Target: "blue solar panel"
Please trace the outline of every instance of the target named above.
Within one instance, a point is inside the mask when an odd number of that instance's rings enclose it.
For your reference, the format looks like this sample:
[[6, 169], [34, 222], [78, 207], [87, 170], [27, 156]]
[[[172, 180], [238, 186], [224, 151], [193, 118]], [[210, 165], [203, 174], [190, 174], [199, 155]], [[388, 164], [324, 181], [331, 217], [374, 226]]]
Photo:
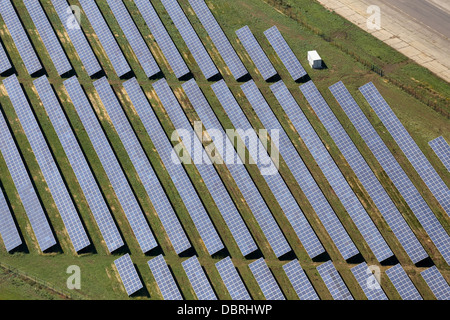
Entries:
[[212, 135], [217, 130], [220, 134], [221, 139], [226, 139], [223, 141], [215, 141], [215, 143], [219, 143], [226, 149], [223, 152], [219, 147], [217, 151], [227, 165], [227, 167], [257, 221], [274, 252], [278, 258], [291, 250], [281, 230], [276, 222], [246, 169], [235, 151], [231, 141], [225, 133], [217, 118], [214, 114], [209, 104], [193, 78], [183, 84], [183, 88], [209, 134]]
[[[320, 242], [294, 198], [289, 192], [288, 188], [282, 179], [281, 175], [272, 175], [264, 176], [268, 184], [274, 195], [291, 224], [294, 230], [308, 253], [312, 258], [324, 252], [325, 251]], [[271, 109], [267, 103], [253, 80], [252, 80], [240, 86], [252, 106], [254, 110], [261, 111], [258, 113], [263, 119], [265, 111]], [[236, 103], [233, 110], [230, 104], [230, 108], [224, 107], [233, 123], [236, 128], [243, 128], [247, 130], [251, 128], [250, 122], [245, 121], [245, 115]], [[274, 128], [267, 121], [265, 127], [273, 130], [282, 128]], [[250, 151], [253, 159], [257, 159], [255, 154]], [[279, 149], [283, 149], [280, 145]], [[262, 146], [259, 146], [261, 151]]]
[[157, 243], [149, 227], [142, 211], [139, 205], [115, 155], [89, 102], [85, 94], [76, 77], [72, 77], [64, 82], [65, 87], [90, 139], [108, 177], [122, 207], [135, 236], [143, 252], [145, 253], [156, 247]]
[[115, 0], [107, 0], [109, 6], [119, 24], [136, 56], [138, 60], [145, 72], [147, 77], [151, 77], [160, 72], [159, 66], [157, 64], [147, 45], [141, 35], [137, 27], [123, 2]]
[[[318, 146], [317, 149], [309, 148], [319, 166], [322, 170], [336, 194], [374, 254], [378, 261], [382, 261], [392, 256], [393, 254], [377, 228], [366, 211], [335, 163], [328, 151], [323, 144], [316, 141]], [[309, 82], [299, 87], [317, 115], [329, 131], [333, 132], [336, 125], [328, 113], [329, 107], [311, 80]]]
[[186, 44], [205, 77], [208, 79], [218, 74], [219, 72], [195, 31], [176, 0], [161, 0], [161, 1], [172, 20], [176, 28], [177, 28]]
[[438, 300], [450, 300], [450, 286], [442, 275], [439, 271], [436, 266], [427, 269], [421, 272], [422, 277], [424, 278], [427, 284], [437, 299]]
[[[341, 106], [367, 145], [402, 196], [434, 243], [447, 262], [450, 262], [449, 238], [446, 231], [440, 224], [427, 204], [387, 147], [370, 122], [356, 103], [342, 103]], [[415, 260], [421, 255], [412, 255], [411, 258]]]
[[47, 79], [44, 75], [33, 82], [62, 145], [77, 179], [81, 187], [109, 251], [112, 252], [124, 245], [123, 241], [95, 179], [93, 174], [79, 145], [67, 119], [56, 96]]
[[131, 69], [126, 60], [121, 50], [108, 26], [94, 0], [78, 0], [83, 8], [84, 12], [88, 19], [90, 23], [109, 59], [118, 76], [120, 77], [132, 70]]
[[249, 264], [249, 267], [257, 282], [260, 287], [263, 294], [266, 300], [286, 300], [280, 288], [279, 287], [277, 282], [266, 263], [263, 258], [261, 258]]
[[136, 0], [134, 1], [157, 43], [177, 78], [181, 78], [190, 72], [187, 66], [164, 26], [156, 11], [148, 0]]
[[305, 273], [300, 265], [298, 260], [294, 260], [282, 266], [291, 283], [298, 297], [302, 300], [320, 300], [316, 292], [312, 286], [310, 282]]
[[55, 33], [54, 32], [52, 27], [45, 14], [45, 13], [38, 0], [30, 0], [24, 2], [28, 12], [29, 13], [44, 44], [52, 60], [59, 75], [61, 75], [73, 69]]
[[193, 288], [198, 300], [217, 300], [217, 298], [196, 256], [194, 256], [181, 263], [184, 269]]
[[185, 146], [190, 157], [194, 158], [194, 151], [199, 149], [203, 160], [201, 163], [194, 162], [203, 180], [233, 236], [242, 254], [245, 256], [258, 249], [250, 233], [220, 177], [208, 157], [207, 153], [202, 149], [201, 142], [195, 134], [194, 130], [190, 129], [190, 123], [178, 101], [165, 79], [158, 81], [157, 93], [176, 130], [185, 130], [191, 133], [191, 136], [195, 136], [194, 140], [184, 136], [181, 137], [182, 141]]
[[354, 300], [351, 294], [338, 272], [335, 268], [331, 260], [324, 263], [317, 267], [317, 270], [331, 294], [334, 300]]
[[[72, 10], [66, 0], [52, 0], [53, 5], [65, 30], [69, 36], [70, 40], [74, 47], [89, 76], [91, 76], [96, 73], [102, 70], [102, 69], [97, 59], [84, 34], [75, 17], [72, 13]], [[68, 22], [71, 21], [71, 24]]]
[[413, 283], [404, 270], [400, 264], [398, 264], [385, 271], [386, 275], [387, 275], [399, 294], [403, 300], [423, 300]]
[[242, 280], [233, 264], [233, 263], [230, 257], [226, 257], [220, 261], [215, 264], [216, 267], [233, 301], [234, 300], [252, 300]]
[[450, 190], [430, 163], [393, 111], [372, 83], [368, 83], [359, 89], [391, 135], [427, 186], [433, 194], [448, 215], [450, 215]]
[[10, 251], [22, 244], [22, 242], [16, 226], [13, 218], [8, 206], [4, 195], [2, 190], [0, 188], [0, 235], [3, 240], [6, 250]]
[[6, 52], [3, 47], [1, 43], [0, 44], [0, 74], [1, 74], [7, 71], [12, 68], [12, 66], [7, 56]]
[[191, 6], [219, 52], [235, 79], [239, 79], [248, 74], [248, 72], [234, 49], [210, 10], [204, 0], [188, 0]]
[[236, 31], [236, 34], [247, 52], [261, 74], [265, 81], [269, 79], [277, 74], [277, 72], [252, 33], [248, 26], [246, 26]]
[[375, 276], [371, 271], [365, 262], [364, 262], [350, 269], [369, 301], [370, 300], [389, 300], [378, 282], [377, 278]]
[[40, 168], [46, 181], [73, 245], [77, 252], [88, 246], [90, 242], [79, 217], [76, 209], [55, 162], [37, 121], [33, 114], [33, 112], [19, 83], [16, 76], [12, 76], [3, 81], [4, 85], [21, 124], [35, 155]]
[[135, 268], [129, 254], [127, 254], [116, 260], [115, 259], [114, 263], [119, 273], [120, 277], [128, 295], [131, 295], [141, 289], [143, 285]]
[[[171, 144], [150, 105], [145, 95], [141, 89], [136, 79], [132, 78], [123, 84], [132, 102], [161, 158], [179, 193], [208, 251], [211, 255], [221, 250], [224, 246], [201, 201], [184, 169], [180, 164], [176, 164], [172, 158], [173, 149]], [[156, 82], [154, 85], [156, 91], [161, 84]]]
[[148, 159], [137, 137], [106, 78], [104, 77], [99, 80], [95, 81], [94, 85], [113, 124], [117, 131], [122, 142], [125, 147], [136, 170], [168, 235], [170, 240], [174, 247], [177, 254], [189, 249], [191, 246], [183, 229]]
[[10, 0], [2, 0], [0, 4], [0, 13], [10, 33], [16, 47], [20, 55], [29, 74], [32, 74], [42, 69], [42, 66], [31, 44], [15, 10]]
[[285, 40], [276, 26], [274, 26], [264, 32], [265, 35], [268, 40], [292, 77], [295, 81], [307, 75], [307, 73]]
[[160, 255], [148, 261], [149, 267], [156, 281], [164, 300], [184, 300], [171, 273], [169, 268], [166, 263], [163, 256]]
[[441, 136], [429, 142], [430, 146], [442, 162], [448, 171], [450, 171], [450, 147], [446, 140], [445, 140], [443, 136]]

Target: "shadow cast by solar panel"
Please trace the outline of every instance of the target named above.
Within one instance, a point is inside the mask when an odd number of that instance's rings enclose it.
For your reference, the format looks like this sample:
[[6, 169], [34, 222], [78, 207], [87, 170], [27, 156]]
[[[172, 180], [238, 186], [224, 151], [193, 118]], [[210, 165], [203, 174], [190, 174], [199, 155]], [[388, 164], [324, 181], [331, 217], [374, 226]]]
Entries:
[[308, 82], [312, 80], [309, 75], [310, 74], [306, 74], [306, 75], [294, 81], [299, 84], [303, 84]]
[[267, 79], [266, 82], [270, 83], [274, 83], [280, 81], [281, 79], [281, 77], [278, 73], [273, 76]]
[[188, 81], [193, 78], [194, 78], [194, 76], [192, 72], [191, 71], [189, 72], [188, 73], [184, 75], [177, 79], [180, 81]]
[[159, 80], [165, 77], [164, 73], [160, 70], [159, 72], [155, 74], [148, 78], [150, 80]]
[[133, 70], [131, 70], [119, 77], [122, 80], [128, 80], [132, 78], [136, 77], [136, 76]]
[[62, 77], [60, 78], [66, 79], [70, 78], [74, 76], [76, 77], [77, 75], [76, 70], [72, 68], [71, 70], [66, 72], [59, 76]]
[[43, 76], [47, 76], [48, 78], [48, 74], [47, 71], [43, 68], [40, 70], [35, 72], [30, 75], [33, 78], [38, 78]]
[[331, 260], [331, 258], [328, 253], [329, 252], [324, 252], [319, 255], [313, 258], [312, 259], [313, 262], [325, 262], [329, 260]]
[[2, 73], [0, 73], [1, 78], [2, 77], [6, 77], [5, 78], [10, 76], [14, 74], [18, 74], [16, 69], [13, 65], [11, 68], [7, 70]]
[[292, 260], [297, 259], [297, 257], [294, 251], [292, 250], [280, 256], [279, 259], [281, 261], [288, 261]]
[[264, 256], [261, 250], [258, 248], [257, 250], [253, 251], [253, 252], [246, 255], [245, 258], [249, 260], [257, 260], [261, 258], [264, 258]]
[[420, 268], [429, 268], [435, 265], [431, 257], [428, 257], [416, 263], [415, 265]]
[[210, 256], [214, 259], [222, 259], [228, 257], [226, 256], [231, 256], [227, 248], [224, 245], [224, 248], [223, 248], [217, 252]]
[[395, 255], [394, 255], [390, 257], [389, 258], [382, 261], [379, 263], [383, 266], [393, 266], [399, 263], [399, 261]]
[[365, 261], [364, 258], [361, 253], [359, 253], [347, 259], [346, 262], [350, 264], [359, 264]]
[[252, 77], [250, 73], [247, 73], [247, 74], [237, 79], [236, 81], [240, 83], [244, 83], [248, 81], [252, 80]]
[[[163, 255], [164, 253], [161, 246], [160, 247], [159, 242], [158, 245], [158, 246], [150, 250], [145, 253], [145, 256], [150, 256], [152, 257], [157, 256], [162, 254]], [[157, 240], [155, 236], [156, 242]]]
[[106, 77], [106, 74], [104, 70], [103, 69], [97, 72], [92, 75], [91, 74], [91, 79], [93, 80], [97, 80], [101, 78]]
[[196, 249], [192, 246], [190, 248], [178, 254], [179, 257], [184, 258], [188, 258], [194, 256], [198, 256]]
[[140, 280], [143, 285], [143, 287], [129, 296], [132, 298], [143, 297], [150, 298], [150, 294], [145, 285], [145, 282], [142, 277], [136, 264], [133, 264], [133, 265], [138, 276]]
[[217, 74], [207, 79], [207, 81], [211, 82], [215, 82], [219, 81], [223, 79], [223, 77], [221, 73], [217, 73]]

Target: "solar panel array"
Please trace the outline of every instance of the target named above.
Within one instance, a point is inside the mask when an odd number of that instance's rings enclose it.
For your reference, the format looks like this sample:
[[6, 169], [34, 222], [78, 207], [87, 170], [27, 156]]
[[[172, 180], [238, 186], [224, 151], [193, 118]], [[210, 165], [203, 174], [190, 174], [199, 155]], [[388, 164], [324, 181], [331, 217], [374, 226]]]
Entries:
[[30, 15], [42, 40], [59, 75], [61, 75], [73, 69], [51, 25], [47, 18], [45, 13], [38, 0], [31, 0], [24, 2], [28, 12]]
[[264, 34], [275, 51], [279, 57], [294, 80], [295, 81], [307, 75], [307, 73], [301, 64], [276, 26], [273, 26], [264, 32]]
[[137, 137], [106, 78], [104, 77], [94, 82], [94, 85], [111, 120], [139, 176], [162, 223], [177, 254], [181, 253], [191, 247], [190, 243], [164, 191]]
[[[183, 167], [172, 160], [172, 156], [173, 148], [152, 108], [140, 87], [136, 79], [132, 78], [123, 84], [129, 97], [144, 125], [156, 149], [179, 193], [208, 251], [211, 255], [221, 250], [224, 246], [201, 201]], [[158, 92], [161, 83], [156, 82], [153, 87]]]
[[443, 136], [441, 136], [429, 142], [430, 146], [442, 162], [448, 171], [450, 171], [450, 147], [449, 145]]
[[170, 270], [165, 261], [163, 255], [160, 255], [148, 261], [149, 267], [156, 281], [164, 300], [184, 300], [179, 290]]
[[400, 264], [396, 264], [396, 265], [392, 267], [385, 271], [386, 274], [392, 283], [403, 300], [423, 300], [413, 283], [404, 270]]
[[298, 297], [302, 300], [320, 300], [316, 292], [310, 282], [307, 276], [300, 265], [298, 260], [294, 260], [282, 266], [291, 283]]
[[0, 112], [0, 149], [21, 200], [27, 216], [37, 240], [41, 251], [45, 251], [55, 245], [56, 241], [54, 237], [48, 221], [42, 207], [38, 197], [35, 191], [31, 180], [27, 173], [27, 170], [22, 160], [16, 145], [10, 132], [2, 112]]
[[77, 252], [88, 246], [90, 242], [79, 217], [76, 209], [55, 162], [41, 130], [31, 108], [16, 76], [13, 75], [3, 81], [4, 85], [21, 124], [30, 144], [40, 168], [52, 195], [57, 208], [66, 228], [72, 243]]
[[235, 152], [232, 142], [226, 134], [203, 94], [194, 79], [192, 79], [182, 85], [185, 92], [200, 118], [209, 135], [212, 135], [213, 131], [217, 130], [224, 141], [218, 141], [224, 146], [225, 152], [218, 148], [216, 150], [224, 161], [227, 167], [263, 232], [274, 252], [277, 258], [291, 251], [290, 247], [276, 222], [246, 169]]
[[[450, 240], [448, 235], [414, 185], [394, 157], [370, 122], [356, 103], [342, 103], [341, 106], [371, 151], [415, 215], [427, 233], [447, 262], [450, 263], [450, 249], [449, 251]], [[411, 258], [417, 260], [417, 256], [413, 255]]]
[[82, 150], [79, 145], [61, 106], [47, 78], [44, 76], [37, 79], [33, 82], [37, 90], [37, 92], [51, 121], [66, 154], [95, 219], [109, 251], [112, 252], [125, 245], [112, 217], [108, 206], [106, 202], [84, 155]]
[[89, 76], [91, 76], [98, 72], [102, 70], [100, 65], [81, 28], [78, 22], [75, 17], [76, 16], [72, 14], [72, 10], [66, 0], [52, 0], [53, 5], [65, 30], [69, 36], [70, 40], [74, 47]]
[[[337, 166], [323, 144], [321, 142], [319, 149], [309, 148], [322, 171], [324, 173], [333, 189], [367, 243], [376, 257], [378, 261], [382, 261], [392, 256], [393, 254], [377, 228], [364, 208], [354, 192]], [[330, 120], [329, 115], [325, 114], [329, 107], [311, 80], [300, 87], [301, 90], [311, 106], [323, 123], [329, 130], [333, 129]]]
[[135, 0], [134, 2], [145, 21], [165, 57], [177, 78], [180, 78], [188, 74], [190, 71], [168, 33], [157, 13], [150, 2], [146, 0]]
[[141, 35], [137, 27], [123, 2], [114, 0], [107, 0], [108, 4], [116, 19], [121, 29], [124, 33], [139, 62], [141, 65], [147, 77], [151, 77], [155, 75], [160, 72], [159, 66], [157, 64], [147, 45]]
[[[325, 251], [322, 245], [304, 215], [292, 194], [276, 168], [268, 174], [263, 174], [265, 180], [297, 235], [311, 258], [318, 256]], [[252, 127], [229, 89], [223, 80], [212, 85], [213, 89], [231, 121], [234, 127], [247, 131], [252, 130]], [[245, 144], [251, 156], [262, 173], [264, 172], [265, 164], [259, 159], [264, 152], [264, 148], [260, 140], [255, 137], [256, 143], [252, 143], [238, 132]], [[249, 87], [254, 82], [248, 82], [241, 86], [251, 103], [255, 105], [260, 103], [259, 99], [254, 96], [255, 90]], [[276, 165], [271, 162], [272, 169]]]
[[183, 143], [187, 149], [187, 153], [194, 159], [194, 154], [195, 150], [200, 150], [200, 155], [203, 160], [200, 164], [194, 161], [195, 165], [218, 208], [233, 236], [242, 254], [245, 256], [257, 250], [258, 248], [251, 235], [240, 214], [221, 179], [211, 162], [205, 150], [202, 150], [201, 142], [196, 135], [194, 130], [190, 129], [190, 124], [175, 96], [165, 79], [158, 81], [157, 93], [176, 130], [184, 130], [188, 131], [193, 139], [182, 135], [181, 138]]
[[196, 256], [194, 256], [182, 262], [182, 265], [184, 269], [193, 288], [198, 300], [217, 300], [217, 298]]
[[90, 23], [109, 59], [116, 73], [120, 77], [127, 73], [131, 71], [131, 69], [114, 37], [102, 15], [95, 1], [91, 0], [78, 0], [83, 8], [84, 12], [88, 19]]
[[204, 0], [189, 0], [190, 4], [215, 46], [236, 80], [241, 78], [248, 74], [248, 72], [228, 39], [212, 13], [208, 7]]
[[317, 267], [317, 270], [331, 294], [334, 300], [354, 300], [350, 292], [343, 281], [338, 272], [335, 268], [331, 260], [330, 260]]
[[1, 74], [7, 71], [12, 68], [12, 66], [4, 49], [2, 44], [0, 42], [0, 74]]
[[2, 17], [17, 49], [29, 74], [32, 74], [42, 69], [42, 66], [25, 31], [13, 6], [10, 0], [2, 0], [0, 7], [0, 14]]
[[265, 81], [269, 79], [277, 74], [277, 72], [252, 33], [248, 26], [245, 26], [235, 32], [247, 52], [261, 74]]
[[252, 300], [250, 295], [247, 290], [235, 267], [234, 266], [232, 261], [230, 257], [226, 257], [215, 264], [216, 267], [233, 301], [234, 300]]
[[[324, 104], [316, 113], [323, 122], [327, 130], [353, 170], [363, 186], [365, 188], [389, 226], [413, 262], [416, 263], [428, 257], [426, 252], [383, 187], [371, 169], [368, 165], [347, 133], [329, 107]], [[343, 105], [352, 104], [351, 109], [357, 109], [358, 105], [345, 87], [342, 82], [339, 82], [329, 88], [332, 93], [341, 106]]]
[[258, 284], [259, 285], [264, 296], [266, 300], [286, 300], [280, 288], [279, 287], [277, 282], [266, 263], [263, 258], [261, 258], [249, 264], [249, 267]]
[[115, 259], [114, 263], [119, 273], [121, 279], [126, 291], [129, 296], [143, 288], [143, 285], [135, 268], [129, 254], [127, 254], [116, 260]]
[[2, 237], [6, 250], [10, 251], [21, 245], [22, 241], [9, 208], [2, 190], [0, 188], [0, 236]]
[[371, 271], [365, 262], [364, 262], [350, 269], [369, 301], [370, 300], [389, 300], [378, 282], [377, 278], [375, 276]]
[[403, 125], [390, 107], [372, 83], [368, 83], [359, 89], [382, 122], [415, 169], [430, 190], [448, 215], [450, 215], [450, 190], [432, 166], [426, 157]]
[[442, 275], [439, 271], [435, 265], [425, 270], [420, 273], [435, 296], [439, 300], [450, 300], [450, 286]]
[[143, 252], [146, 253], [158, 245], [149, 227], [142, 211], [124, 174], [116, 157], [86, 96], [76, 77], [72, 77], [64, 82], [65, 87], [89, 137], [99, 158], [108, 177], [127, 218], [135, 236]]

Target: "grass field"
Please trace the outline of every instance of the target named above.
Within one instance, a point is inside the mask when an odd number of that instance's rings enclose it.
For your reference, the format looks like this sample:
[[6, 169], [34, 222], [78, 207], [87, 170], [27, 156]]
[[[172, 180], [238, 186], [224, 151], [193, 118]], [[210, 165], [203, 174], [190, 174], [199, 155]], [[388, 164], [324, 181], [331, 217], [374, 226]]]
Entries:
[[[343, 81], [445, 228], [450, 231], [450, 220], [358, 91], [358, 87], [372, 80], [446, 183], [450, 186], [450, 175], [428, 146], [428, 141], [442, 134], [450, 142], [450, 120], [382, 77], [370, 71], [352, 57], [267, 2], [260, 0], [206, 0], [209, 6], [288, 134], [314, 177], [367, 263], [380, 266], [382, 271], [390, 267], [379, 264], [284, 113], [236, 37], [234, 31], [248, 24], [282, 78], [293, 94], [398, 259], [424, 298], [433, 300], [433, 295], [419, 273], [424, 269], [412, 263], [309, 105], [265, 38], [262, 32], [276, 24], [319, 89], [417, 236], [427, 252], [446, 279], [450, 281], [450, 269], [413, 214], [330, 93], [328, 87], [339, 80]], [[162, 299], [146, 262], [155, 254], [143, 255], [107, 177], [77, 114], [49, 57], [21, 0], [12, 0], [39, 56], [111, 210], [126, 244], [126, 248], [110, 256], [57, 136], [32, 84], [33, 79], [27, 73], [3, 21], [0, 18], [0, 36], [15, 67], [38, 120], [75, 202], [95, 250], [79, 255], [75, 253], [42, 174], [4, 88], [0, 85], [0, 105], [9, 123], [59, 243], [60, 250], [50, 253], [41, 253], [3, 158], [0, 156], [0, 178], [28, 251], [9, 254], [0, 244], [0, 261], [62, 289], [66, 286], [68, 265], [78, 265], [81, 269], [81, 290], [73, 293], [74, 299], [123, 299], [127, 297], [112, 262], [125, 252], [129, 252], [145, 285], [145, 291], [135, 299]], [[450, 99], [449, 85], [376, 39], [310, 0], [290, 0], [291, 10], [296, 12], [297, 17], [335, 37], [344, 45], [380, 66], [393, 78], [415, 86], [431, 98]], [[178, 256], [172, 248], [148, 196], [94, 88], [49, 0], [41, 1], [88, 96], [158, 241], [185, 299], [194, 299], [195, 295], [181, 265], [186, 258]], [[209, 256], [192, 221], [123, 88], [89, 23], [83, 14], [82, 26], [171, 202], [219, 298], [228, 299], [228, 294], [214, 266], [223, 256]], [[185, 165], [187, 172], [253, 298], [262, 299], [262, 294], [247, 265], [252, 261], [242, 256], [194, 165]], [[287, 299], [295, 299], [296, 295], [281, 266], [287, 261], [277, 259], [227, 169], [219, 165], [217, 169]], [[344, 261], [286, 166], [282, 161], [280, 172], [356, 300], [366, 298], [349, 269], [355, 265]], [[309, 258], [256, 167], [248, 165], [248, 170], [319, 295], [323, 300], [332, 298], [315, 268], [319, 263]], [[153, 80], [148, 80], [145, 75], [105, 1], [97, 0], [98, 4], [168, 136], [174, 129], [152, 87]], [[223, 126], [232, 129], [231, 123], [195, 62], [159, 0], [151, 0]], [[263, 127], [232, 76], [186, 0], [178, 0], [253, 126], [258, 129]], [[199, 119], [180, 87], [182, 82], [176, 79], [132, 1], [124, 0], [167, 80], [179, 98], [191, 122]], [[56, 294], [44, 289], [40, 290], [19, 278], [0, 273], [0, 299], [38, 299], [59, 298]], [[311, 70], [307, 64], [306, 53], [312, 49], [318, 50], [329, 68], [322, 70]], [[398, 294], [386, 276], [382, 276], [382, 287], [390, 299], [399, 299]], [[70, 4], [79, 5], [78, 0], [69, 0]]]

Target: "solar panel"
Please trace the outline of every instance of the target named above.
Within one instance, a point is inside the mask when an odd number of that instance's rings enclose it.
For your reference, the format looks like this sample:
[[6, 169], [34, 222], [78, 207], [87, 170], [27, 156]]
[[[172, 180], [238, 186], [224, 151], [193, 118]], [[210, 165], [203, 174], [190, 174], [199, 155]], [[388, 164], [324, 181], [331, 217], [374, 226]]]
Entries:
[[0, 42], [0, 74], [1, 74], [7, 71], [12, 68], [12, 66], [9, 60], [5, 50]]
[[129, 296], [141, 289], [143, 285], [135, 268], [129, 254], [126, 254], [120, 258], [115, 260], [114, 263], [119, 273], [121, 279], [126, 291]]
[[425, 270], [420, 273], [435, 296], [439, 300], [450, 300], [450, 287], [444, 278], [439, 271], [435, 265]]
[[215, 46], [236, 80], [241, 78], [248, 74], [248, 72], [234, 49], [220, 26], [204, 0], [189, 0], [189, 2]]
[[[342, 103], [341, 106], [361, 136], [384, 170], [402, 196], [434, 243], [447, 262], [450, 262], [449, 238], [446, 231], [440, 224], [429, 207], [416, 188], [394, 157], [370, 122], [356, 103]], [[421, 255], [416, 255], [412, 254], [411, 259], [416, 260]]]
[[[318, 142], [318, 137], [315, 142], [318, 146], [317, 149], [309, 148], [322, 171], [325, 175], [333, 189], [367, 243], [379, 262], [393, 256], [392, 252], [375, 225], [341, 172], [324, 145]], [[336, 125], [327, 113], [329, 107], [311, 80], [300, 87], [301, 90], [316, 114], [327, 128], [333, 132]]]
[[307, 73], [297, 58], [280, 32], [275, 25], [264, 32], [264, 34], [273, 48], [279, 57], [294, 80], [295, 81], [307, 75]]
[[208, 157], [207, 153], [202, 149], [201, 142], [191, 128], [190, 123], [178, 101], [165, 79], [161, 79], [155, 87], [155, 88], [160, 99], [176, 130], [185, 130], [195, 137], [194, 139], [181, 135], [181, 139], [187, 150], [187, 152], [191, 158], [195, 158], [194, 151], [199, 149], [203, 160], [201, 163], [194, 162], [203, 180], [233, 236], [242, 254], [245, 256], [253, 252], [258, 249], [246, 225], [221, 179]]
[[193, 288], [198, 300], [217, 300], [217, 298], [196, 256], [194, 256], [181, 263], [184, 269]]
[[25, 1], [24, 3], [39, 34], [52, 60], [59, 75], [61, 75], [73, 69], [56, 35], [53, 30], [51, 25], [47, 18], [45, 13], [38, 0], [31, 0], [29, 1]]
[[200, 118], [209, 135], [213, 135], [213, 132], [219, 131], [222, 141], [215, 141], [224, 146], [225, 152], [220, 148], [216, 149], [220, 156], [224, 159], [228, 169], [257, 221], [274, 252], [277, 257], [279, 257], [286, 253], [292, 251], [277, 223], [263, 199], [246, 169], [236, 152], [231, 141], [223, 129], [218, 120], [194, 79], [192, 79], [182, 85], [185, 92]]
[[96, 73], [102, 70], [102, 69], [95, 55], [77, 21], [75, 17], [72, 13], [72, 10], [66, 0], [52, 0], [53, 5], [65, 30], [69, 36], [70, 40], [74, 47], [89, 76], [91, 76]]
[[60, 104], [47, 78], [44, 76], [37, 79], [33, 82], [37, 90], [37, 92], [51, 121], [66, 154], [95, 219], [109, 251], [112, 252], [124, 245], [122, 238], [117, 228], [92, 172], [82, 151]]
[[144, 0], [134, 0], [136, 5], [146, 23], [164, 55], [177, 78], [181, 78], [190, 72], [187, 66], [175, 45], [150, 1]]
[[[268, 105], [263, 99], [260, 99], [261, 103], [255, 103], [253, 107], [264, 127], [279, 130], [279, 151], [285, 162], [324, 226], [341, 254], [346, 260], [358, 254], [358, 250], [354, 244], [315, 180], [308, 169], [294, 146], [281, 125]], [[289, 117], [297, 117], [299, 121], [306, 122], [306, 118], [297, 115], [299, 108], [295, 100], [284, 83], [281, 80], [270, 87], [278, 101]], [[302, 127], [310, 132], [307, 137], [314, 137], [313, 131], [308, 122], [304, 126], [302, 122]]]
[[429, 142], [430, 146], [442, 162], [449, 172], [450, 170], [450, 147], [446, 140], [445, 140], [443, 136], [441, 136]]
[[354, 300], [351, 294], [338, 272], [335, 268], [331, 260], [330, 260], [317, 267], [317, 270], [331, 294], [334, 300]]
[[172, 20], [175, 26], [178, 30], [195, 60], [199, 66], [206, 79], [209, 79], [218, 74], [219, 72], [195, 31], [176, 0], [161, 0], [161, 1]]
[[22, 241], [9, 208], [2, 190], [0, 188], [0, 236], [2, 237], [5, 247], [8, 252], [12, 250], [22, 244]]
[[[173, 148], [146, 97], [139, 85], [136, 79], [132, 78], [123, 84], [127, 92], [129, 97], [144, 125], [158, 153], [174, 183], [195, 225], [208, 251], [211, 255], [223, 249], [224, 246], [201, 201], [186, 173], [181, 165], [175, 163], [172, 158]], [[156, 91], [158, 87], [158, 82], [154, 84]]]
[[76, 77], [72, 77], [64, 81], [64, 85], [90, 139], [121, 205], [136, 238], [143, 252], [145, 253], [158, 246], [158, 245], [149, 227], [142, 211], [125, 176], [117, 159], [86, 96]]
[[165, 300], [184, 300], [171, 273], [164, 259], [163, 255], [160, 255], [148, 261], [148, 264], [155, 279], [162, 295]]
[[109, 6], [119, 24], [136, 56], [138, 60], [145, 72], [147, 77], [151, 77], [160, 72], [159, 66], [157, 64], [147, 45], [141, 35], [137, 27], [123, 2], [114, 0], [107, 0]]
[[34, 154], [52, 195], [57, 208], [66, 228], [72, 243], [77, 252], [88, 246], [90, 242], [79, 217], [76, 209], [59, 171], [44, 137], [23, 91], [15, 75], [13, 75], [3, 81], [4, 85], [21, 124], [30, 144]]
[[252, 300], [242, 280], [232, 262], [231, 257], [227, 257], [219, 261], [215, 265], [233, 301], [234, 300]]
[[115, 71], [119, 77], [131, 71], [131, 69], [126, 60], [121, 50], [108, 26], [94, 0], [78, 0], [83, 8], [84, 12], [88, 19], [101, 44]]
[[[376, 206], [399, 241], [413, 262], [416, 263], [428, 257], [424, 249], [383, 187], [358, 150], [355, 145], [329, 107], [324, 105], [320, 110], [318, 114], [319, 118], [323, 120], [326, 128], [367, 192], [374, 202]], [[357, 104], [343, 84], [339, 82], [329, 88], [341, 106], [346, 105], [348, 109], [359, 109]]]
[[403, 300], [423, 300], [413, 283], [408, 276], [406, 272], [405, 272], [400, 264], [396, 264], [396, 265], [392, 267], [385, 271], [386, 274], [392, 283]]
[[252, 33], [248, 26], [246, 26], [236, 31], [236, 34], [247, 52], [261, 74], [265, 81], [269, 79], [277, 74], [277, 72]]
[[113, 124], [137, 172], [162, 223], [177, 254], [189, 249], [191, 246], [183, 229], [148, 159], [137, 137], [106, 78], [104, 77], [94, 82], [94, 85]]
[[0, 13], [7, 27], [9, 32], [29, 74], [32, 74], [42, 69], [42, 66], [25, 31], [13, 6], [10, 0], [2, 0], [0, 4]]
[[378, 281], [374, 274], [371, 271], [365, 262], [364, 262], [350, 269], [369, 301], [370, 300], [389, 300], [385, 294]]
[[263, 258], [261, 258], [249, 264], [249, 267], [258, 284], [259, 285], [264, 296], [266, 300], [286, 300], [280, 288], [279, 287], [277, 282], [266, 263]]
[[291, 283], [298, 297], [302, 300], [320, 300], [316, 292], [312, 286], [310, 282], [305, 273], [300, 265], [298, 260], [294, 260], [282, 266]]
[[450, 190], [435, 170], [393, 111], [372, 83], [368, 83], [359, 89], [382, 122], [415, 169], [430, 190], [448, 215], [450, 215]]

